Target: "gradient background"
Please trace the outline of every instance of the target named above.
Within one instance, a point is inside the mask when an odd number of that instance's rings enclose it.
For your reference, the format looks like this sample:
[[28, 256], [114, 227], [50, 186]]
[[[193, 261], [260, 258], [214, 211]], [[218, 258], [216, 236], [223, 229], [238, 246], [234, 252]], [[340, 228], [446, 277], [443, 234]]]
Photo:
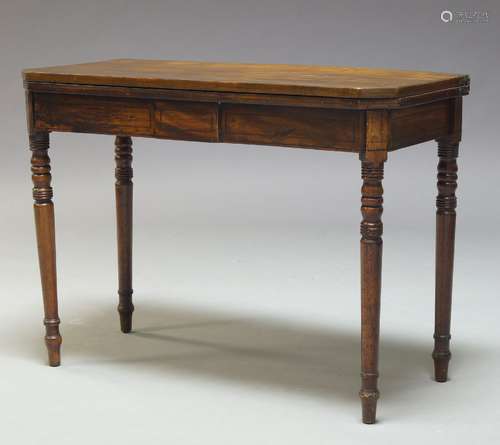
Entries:
[[[498, 353], [500, 296], [496, 280], [499, 268], [498, 152], [499, 2], [278, 0], [51, 1], [17, 0], [0, 5], [2, 180], [1, 230], [2, 312], [0, 327], [0, 442], [19, 444], [95, 443], [258, 444], [402, 443], [462, 443], [499, 441], [500, 357]], [[386, 163], [384, 257], [381, 333], [379, 424], [370, 428], [360, 424], [359, 383], [359, 280], [360, 162], [351, 154], [307, 150], [134, 139], [135, 225], [134, 252], [135, 334], [120, 335], [117, 316], [113, 137], [55, 133], [51, 138], [56, 215], [63, 367], [47, 368], [42, 325], [42, 308], [36, 254], [21, 72], [22, 68], [72, 63], [117, 57], [127, 57], [372, 66], [470, 73], [472, 94], [464, 99], [463, 134], [459, 164], [458, 215], [450, 383], [432, 382], [435, 181], [437, 156], [434, 142], [392, 153]], [[444, 24], [439, 17], [442, 9], [488, 11], [488, 24]]]

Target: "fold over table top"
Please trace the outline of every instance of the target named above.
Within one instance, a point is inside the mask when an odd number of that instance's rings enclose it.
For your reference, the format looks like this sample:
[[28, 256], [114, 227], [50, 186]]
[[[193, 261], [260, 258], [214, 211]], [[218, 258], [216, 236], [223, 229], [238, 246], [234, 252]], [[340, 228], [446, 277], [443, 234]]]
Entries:
[[88, 85], [103, 85], [129, 87], [264, 94], [274, 94], [361, 99], [380, 98], [398, 98], [459, 88], [469, 83], [468, 75], [459, 74], [372, 68], [271, 64], [217, 63], [205, 62], [129, 59], [114, 59], [98, 62], [29, 69], [23, 71], [24, 81]]

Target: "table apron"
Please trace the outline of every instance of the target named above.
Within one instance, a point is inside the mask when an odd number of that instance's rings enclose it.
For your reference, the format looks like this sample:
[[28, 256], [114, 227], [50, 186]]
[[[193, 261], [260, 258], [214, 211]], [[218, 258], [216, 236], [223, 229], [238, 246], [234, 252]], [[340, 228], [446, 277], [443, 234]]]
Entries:
[[202, 102], [162, 99], [146, 99], [126, 97], [108, 97], [79, 94], [68, 94], [31, 92], [32, 112], [30, 126], [36, 131], [53, 131], [138, 136], [178, 140], [250, 144], [307, 148], [360, 153], [366, 149], [367, 134], [373, 133], [371, 116], [376, 116], [380, 122], [376, 123], [385, 129], [380, 140], [381, 149], [388, 151], [426, 141], [443, 137], [454, 132], [453, 123], [454, 108], [457, 98], [453, 98], [416, 106], [391, 110], [381, 113], [376, 110], [338, 109], [330, 108]]

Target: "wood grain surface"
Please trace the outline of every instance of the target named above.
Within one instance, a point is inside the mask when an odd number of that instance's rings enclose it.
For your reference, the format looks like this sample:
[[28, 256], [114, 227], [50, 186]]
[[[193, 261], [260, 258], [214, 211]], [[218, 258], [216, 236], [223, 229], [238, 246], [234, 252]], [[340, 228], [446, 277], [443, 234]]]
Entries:
[[436, 91], [457, 88], [468, 83], [468, 76], [457, 74], [373, 68], [273, 64], [223, 63], [180, 61], [129, 59], [116, 59], [105, 61], [23, 70], [24, 81], [51, 82], [93, 85], [111, 85], [120, 86], [228, 92], [279, 94], [331, 97], [360, 98], [393, 98], [430, 93]]

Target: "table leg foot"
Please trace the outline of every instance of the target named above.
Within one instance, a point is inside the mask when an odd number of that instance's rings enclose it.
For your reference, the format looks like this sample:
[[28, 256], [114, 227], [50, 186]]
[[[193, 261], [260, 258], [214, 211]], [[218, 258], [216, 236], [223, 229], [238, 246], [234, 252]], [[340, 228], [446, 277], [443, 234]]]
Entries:
[[451, 353], [449, 350], [440, 352], [435, 350], [440, 346], [435, 346], [435, 349], [432, 355], [434, 363], [434, 368], [435, 380], [438, 382], [446, 382], [448, 379], [448, 370], [449, 362], [451, 358]]
[[61, 360], [60, 352], [60, 348], [62, 343], [62, 339], [59, 333], [59, 319], [45, 319], [44, 324], [46, 328], [46, 332], [45, 341], [48, 353], [49, 364], [51, 367], [55, 367], [60, 366]]
[[134, 310], [134, 307], [132, 303], [132, 292], [128, 293], [123, 293], [119, 291], [119, 297], [120, 301], [118, 306], [118, 310], [120, 319], [120, 325], [122, 333], [127, 333], [131, 332], [132, 326], [132, 314]]
[[368, 424], [372, 424], [376, 422], [376, 413], [377, 403], [379, 396], [379, 390], [372, 391], [366, 390], [362, 390], [358, 393], [362, 404], [362, 419], [363, 423]]

